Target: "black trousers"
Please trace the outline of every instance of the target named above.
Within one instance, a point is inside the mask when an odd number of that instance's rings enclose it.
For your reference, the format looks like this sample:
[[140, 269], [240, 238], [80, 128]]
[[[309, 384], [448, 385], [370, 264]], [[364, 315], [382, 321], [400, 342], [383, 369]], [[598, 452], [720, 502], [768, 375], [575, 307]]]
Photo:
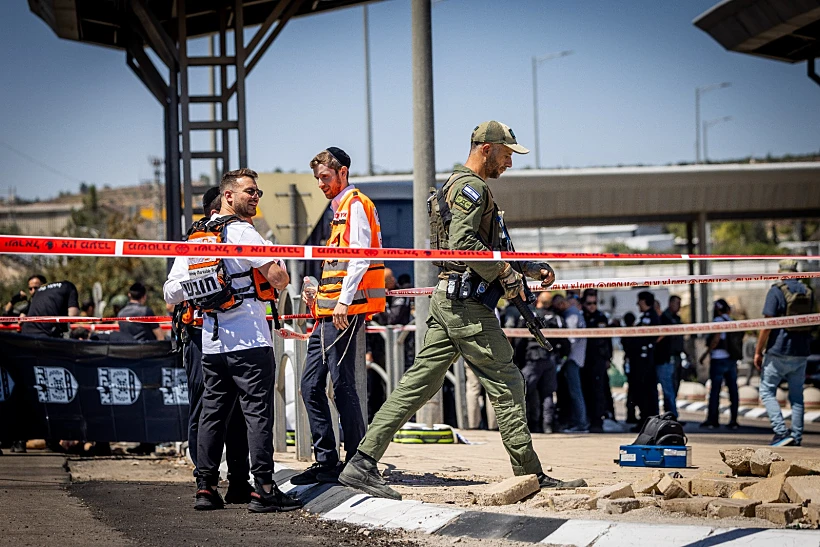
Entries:
[[[188, 382], [189, 411], [188, 438], [189, 453], [196, 468], [198, 464], [198, 441], [199, 423], [202, 407], [202, 398], [204, 391], [204, 384], [201, 347], [201, 329], [195, 329], [192, 333], [190, 342], [184, 346], [183, 353], [184, 365]], [[227, 422], [225, 437], [226, 460], [228, 468], [228, 480], [247, 480], [250, 472], [249, 454], [247, 432], [244, 418], [237, 396]], [[199, 472], [195, 467], [194, 476], [198, 478]]]
[[[636, 405], [640, 412], [640, 419], [637, 425], [642, 426], [648, 417], [652, 416], [659, 415], [659, 405], [657, 385], [657, 376], [655, 368], [653, 355], [649, 354], [648, 358], [638, 357], [630, 362], [631, 376], [630, 382], [635, 384], [633, 397]], [[632, 384], [630, 384], [630, 391], [632, 391]]]
[[309, 340], [305, 368], [300, 387], [309, 418], [316, 461], [324, 465], [335, 465], [339, 459], [326, 389], [328, 372], [333, 385], [334, 399], [340, 417], [347, 462], [356, 452], [357, 448], [365, 433], [365, 425], [355, 382], [355, 373], [358, 333], [365, 324], [365, 315], [349, 316], [350, 327], [342, 331], [337, 330], [330, 319], [318, 321]]
[[238, 395], [239, 402], [247, 429], [247, 438], [251, 462], [251, 471], [258, 482], [271, 485], [273, 472], [273, 405], [272, 401], [275, 367], [273, 350], [270, 346], [212, 355], [206, 354], [201, 357], [204, 377], [204, 390], [199, 425], [197, 463], [199, 473], [198, 486], [215, 486], [219, 479], [219, 466], [229, 418]]
[[588, 360], [580, 372], [582, 387], [586, 409], [588, 419], [591, 427], [597, 428], [601, 428], [603, 424], [603, 419], [608, 410], [608, 401], [611, 397], [609, 382], [609, 378], [607, 372], [607, 362], [601, 360], [597, 361], [593, 360]]
[[555, 414], [555, 406], [553, 395], [557, 389], [557, 372], [555, 362], [551, 359], [546, 360], [526, 361], [521, 370], [526, 386], [525, 401], [528, 426], [532, 433], [541, 433], [552, 430]]

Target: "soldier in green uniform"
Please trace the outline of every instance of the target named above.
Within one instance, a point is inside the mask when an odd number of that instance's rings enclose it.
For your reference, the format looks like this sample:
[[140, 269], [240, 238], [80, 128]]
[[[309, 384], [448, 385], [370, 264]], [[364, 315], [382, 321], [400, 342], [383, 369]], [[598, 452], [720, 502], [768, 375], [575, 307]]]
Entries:
[[[346, 465], [339, 478], [341, 483], [378, 497], [401, 499], [401, 495], [387, 485], [378, 472], [376, 463], [382, 457], [394, 435], [442, 386], [448, 368], [461, 355], [479, 378], [495, 410], [499, 429], [515, 475], [537, 474], [542, 488], [585, 486], [584, 480], [563, 482], [545, 475], [538, 457], [533, 448], [525, 411], [525, 385], [522, 375], [512, 361], [513, 351], [493, 311], [500, 297], [523, 296], [523, 275], [541, 281], [545, 289], [555, 281], [554, 272], [548, 264], [539, 262], [509, 263], [501, 261], [440, 262], [439, 282], [433, 294], [424, 346], [391, 395], [376, 414], [356, 454]], [[475, 251], [510, 249], [507, 232], [486, 180], [499, 177], [512, 163], [512, 153], [526, 154], [530, 151], [518, 144], [512, 129], [496, 121], [481, 123], [472, 133], [470, 154], [464, 166], [457, 166], [449, 180], [428, 201], [431, 230], [431, 248]]]

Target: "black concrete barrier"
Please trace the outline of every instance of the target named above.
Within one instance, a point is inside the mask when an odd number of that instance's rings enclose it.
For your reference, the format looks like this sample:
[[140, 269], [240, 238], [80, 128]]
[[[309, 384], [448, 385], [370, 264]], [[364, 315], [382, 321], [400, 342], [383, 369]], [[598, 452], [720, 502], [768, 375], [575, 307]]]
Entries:
[[0, 333], [0, 441], [27, 439], [145, 442], [152, 443], [187, 440], [188, 391], [181, 353], [172, 353], [171, 342], [126, 343], [32, 337], [10, 333]]

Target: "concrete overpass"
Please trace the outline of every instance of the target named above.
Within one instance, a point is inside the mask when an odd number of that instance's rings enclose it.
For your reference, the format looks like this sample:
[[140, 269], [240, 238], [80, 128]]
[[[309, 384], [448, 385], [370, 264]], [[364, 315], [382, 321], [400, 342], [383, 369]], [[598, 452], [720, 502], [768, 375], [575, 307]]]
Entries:
[[[694, 254], [696, 240], [698, 254], [709, 254], [709, 221], [763, 219], [820, 219], [820, 162], [796, 162], [791, 163], [733, 164], [707, 164], [679, 166], [594, 168], [546, 170], [513, 170], [489, 183], [495, 197], [504, 209], [506, 223], [512, 228], [559, 226], [686, 222], [689, 252]], [[352, 179], [379, 205], [379, 201], [412, 200], [412, 174], [376, 177], [356, 177]], [[690, 287], [693, 316], [708, 322], [709, 286], [700, 285], [700, 297], [696, 298], [694, 286]], [[698, 262], [698, 274], [708, 274], [711, 268], [708, 262]], [[447, 179], [447, 173], [436, 176], [439, 185]], [[689, 262], [689, 274], [695, 274], [695, 263]], [[403, 225], [397, 232], [408, 233]]]
[[[636, 223], [699, 222], [734, 219], [820, 218], [820, 162], [797, 162], [793, 163], [726, 164], [647, 167], [626, 167], [538, 170], [511, 170], [498, 179], [489, 181], [496, 200], [505, 208], [505, 219], [510, 227], [534, 227]], [[361, 186], [374, 199], [412, 199], [412, 174], [368, 177], [352, 177], [352, 182]], [[448, 174], [439, 174], [436, 181], [441, 185], [447, 178]]]

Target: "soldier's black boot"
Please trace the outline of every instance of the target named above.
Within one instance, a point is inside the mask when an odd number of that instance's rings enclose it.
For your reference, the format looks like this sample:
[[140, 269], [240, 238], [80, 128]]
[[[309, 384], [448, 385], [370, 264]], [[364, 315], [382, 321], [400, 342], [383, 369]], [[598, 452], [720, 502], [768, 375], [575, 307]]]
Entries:
[[401, 500], [402, 496], [387, 485], [385, 480], [379, 474], [376, 460], [358, 451], [345, 466], [338, 478], [339, 482], [346, 486], [357, 489], [376, 497], [386, 498], [396, 500]]
[[578, 479], [568, 481], [564, 481], [553, 478], [543, 473], [537, 475], [541, 489], [546, 488], [565, 489], [585, 487], [587, 486], [586, 480]]

